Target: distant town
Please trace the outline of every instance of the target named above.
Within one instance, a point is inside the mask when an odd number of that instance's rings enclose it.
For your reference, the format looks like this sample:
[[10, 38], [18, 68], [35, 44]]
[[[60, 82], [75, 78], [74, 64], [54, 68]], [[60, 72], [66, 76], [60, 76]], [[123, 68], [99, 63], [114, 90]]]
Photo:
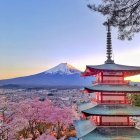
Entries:
[[1, 88], [0, 91], [0, 96], [6, 98], [8, 101], [17, 102], [28, 99], [40, 98], [38, 99], [43, 100], [47, 99], [51, 100], [56, 106], [62, 107], [71, 106], [75, 104], [77, 104], [81, 102], [86, 102], [90, 100], [91, 96], [91, 95], [86, 94], [82, 94], [80, 90], [81, 89], [9, 89]]

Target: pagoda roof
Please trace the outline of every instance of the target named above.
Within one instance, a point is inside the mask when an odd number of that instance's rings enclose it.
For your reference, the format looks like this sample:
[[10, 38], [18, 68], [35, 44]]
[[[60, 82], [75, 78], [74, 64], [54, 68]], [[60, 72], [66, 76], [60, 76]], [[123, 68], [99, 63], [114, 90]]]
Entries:
[[82, 103], [78, 105], [78, 109], [79, 111], [83, 111], [91, 108], [96, 106], [97, 104], [90, 102], [84, 102], [86, 103]]
[[82, 137], [80, 138], [83, 140], [94, 140], [92, 139], [99, 140], [139, 140], [140, 138], [140, 130], [137, 129], [133, 127], [99, 127], [95, 129], [91, 132], [86, 135], [85, 135]]
[[140, 74], [140, 67], [136, 66], [131, 66], [123, 65], [112, 63], [111, 64], [107, 64], [95, 65], [87, 65], [86, 68], [85, 73], [84, 71], [82, 75], [85, 76], [95, 75], [99, 73], [100, 72], [124, 72], [124, 76], [131, 76], [135, 75]]
[[86, 135], [91, 132], [95, 129], [96, 129], [96, 126], [93, 124], [94, 123], [89, 120], [75, 120], [74, 123], [77, 135], [77, 138], [80, 138]]
[[97, 105], [93, 107], [82, 111], [82, 113], [83, 113], [87, 116], [93, 115], [96, 116], [140, 116], [140, 107], [138, 107], [126, 104], [100, 104], [98, 105]]
[[135, 92], [136, 93], [140, 93], [140, 87], [139, 86], [127, 85], [111, 85], [101, 84], [97, 84], [95, 85], [94, 85], [90, 87], [86, 87], [85, 86], [84, 91], [87, 91], [89, 93], [101, 91], [99, 92], [122, 92], [131, 93]]

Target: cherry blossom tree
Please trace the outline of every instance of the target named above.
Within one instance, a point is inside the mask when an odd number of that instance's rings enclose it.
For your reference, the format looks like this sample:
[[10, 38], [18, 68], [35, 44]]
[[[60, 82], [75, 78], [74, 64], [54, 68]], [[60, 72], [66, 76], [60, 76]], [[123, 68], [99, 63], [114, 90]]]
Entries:
[[22, 101], [18, 103], [9, 103], [9, 107], [8, 109], [14, 113], [12, 121], [9, 124], [10, 128], [10, 132], [9, 134], [11, 138], [13, 134], [15, 138], [17, 137], [16, 132], [20, 132], [19, 131], [24, 129], [28, 129], [33, 136], [33, 139], [37, 138], [36, 137], [35, 127], [38, 122], [45, 122], [49, 116], [53, 107], [53, 106], [49, 100], [45, 100], [44, 102], [39, 101], [38, 99], [33, 99], [35, 100], [28, 100]]
[[48, 119], [49, 119], [49, 122], [53, 123], [55, 126], [56, 131], [55, 129], [55, 131], [58, 139], [59, 138], [60, 138], [61, 135], [64, 135], [60, 132], [65, 131], [65, 127], [66, 128], [71, 124], [73, 123], [73, 114], [72, 109], [68, 108], [68, 107], [63, 109], [56, 107], [55, 107], [52, 113]]
[[[38, 124], [44, 123], [45, 124], [51, 124], [53, 134], [52, 133], [50, 134], [48, 135], [44, 134], [40, 136], [42, 137], [46, 135], [47, 138], [50, 135], [53, 137], [54, 134], [55, 137], [60, 138], [62, 135], [63, 137], [62, 129], [63, 131], [65, 127], [66, 129], [72, 122], [73, 117], [72, 112], [73, 111], [69, 108], [61, 108], [54, 106], [50, 100], [40, 101], [38, 100], [40, 99], [28, 100], [30, 99], [22, 101], [21, 101], [17, 103], [13, 102], [9, 102], [6, 106], [6, 113], [9, 114], [13, 114], [9, 117], [11, 118], [6, 120], [9, 120], [4, 122], [8, 125], [8, 138], [9, 136], [10, 140], [14, 140], [18, 138], [22, 139], [20, 140], [27, 138], [32, 140], [35, 140], [38, 136], [39, 138], [40, 134], [45, 133], [42, 131], [41, 133], [37, 128]], [[31, 137], [29, 138], [29, 134]]]
[[50, 135], [46, 135], [45, 133], [43, 134], [38, 138], [36, 139], [39, 140], [57, 140], [54, 136]]
[[0, 139], [7, 139], [8, 137], [7, 133], [8, 135], [9, 125], [7, 125], [7, 121], [9, 120], [10, 116], [9, 117], [7, 113], [5, 116], [5, 112], [7, 111], [7, 103], [8, 103], [5, 97], [3, 96], [1, 96], [0, 99]]

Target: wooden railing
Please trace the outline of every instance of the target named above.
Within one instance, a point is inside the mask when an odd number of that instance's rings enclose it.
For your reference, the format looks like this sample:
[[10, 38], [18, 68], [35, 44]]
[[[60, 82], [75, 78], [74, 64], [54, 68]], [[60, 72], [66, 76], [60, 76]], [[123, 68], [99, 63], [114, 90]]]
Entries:
[[121, 80], [104, 80], [102, 81], [94, 81], [91, 83], [96, 84], [129, 84], [130, 81], [128, 80], [123, 81]]
[[131, 104], [131, 101], [127, 99], [123, 100], [105, 100], [101, 101], [101, 100], [92, 99], [92, 102], [95, 102], [101, 104]]
[[93, 122], [98, 126], [133, 126], [136, 125], [132, 122], [101, 122], [103, 123]]

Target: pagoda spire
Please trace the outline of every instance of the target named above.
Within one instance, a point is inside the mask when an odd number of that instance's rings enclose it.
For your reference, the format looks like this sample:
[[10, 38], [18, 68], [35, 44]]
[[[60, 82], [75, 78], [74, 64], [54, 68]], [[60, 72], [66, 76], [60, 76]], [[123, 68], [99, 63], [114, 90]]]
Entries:
[[111, 59], [112, 57], [112, 47], [111, 34], [111, 27], [109, 19], [108, 20], [106, 23], [107, 23], [107, 49], [106, 47], [107, 60], [106, 59], [105, 64], [111, 64], [115, 62]]

